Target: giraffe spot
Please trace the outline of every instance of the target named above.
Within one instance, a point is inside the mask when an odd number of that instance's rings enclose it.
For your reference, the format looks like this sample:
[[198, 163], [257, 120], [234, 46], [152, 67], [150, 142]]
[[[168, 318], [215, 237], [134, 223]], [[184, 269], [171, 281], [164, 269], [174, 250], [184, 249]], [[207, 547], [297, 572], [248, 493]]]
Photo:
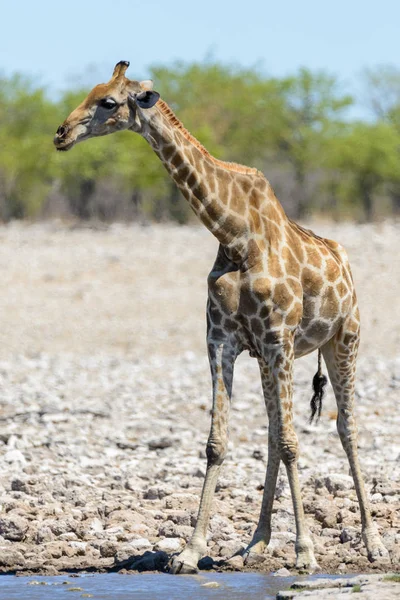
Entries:
[[215, 325], [220, 325], [222, 320], [222, 314], [215, 305], [211, 305], [209, 310], [209, 314], [210, 322]]
[[262, 257], [262, 253], [259, 248], [257, 242], [254, 240], [250, 240], [247, 245], [247, 257], [248, 267], [251, 268], [256, 264], [261, 261]]
[[232, 237], [238, 236], [245, 230], [245, 226], [244, 219], [240, 217], [233, 215], [228, 215], [225, 219], [223, 223], [223, 228], [231, 233]]
[[300, 338], [297, 342], [297, 338], [296, 340], [296, 350], [296, 354], [301, 353], [299, 354], [306, 353], [311, 350], [313, 347], [313, 343], [304, 338]]
[[280, 263], [278, 255], [274, 254], [269, 255], [268, 266], [268, 274], [273, 278], [278, 278], [283, 277], [284, 274]]
[[328, 280], [328, 281], [333, 282], [337, 280], [340, 277], [341, 271], [337, 263], [334, 259], [326, 259], [325, 276]]
[[264, 228], [264, 232], [268, 239], [271, 246], [276, 248], [279, 244], [281, 237], [281, 231], [279, 226], [272, 220], [264, 217], [263, 220]]
[[202, 202], [204, 201], [207, 196], [207, 190], [203, 184], [198, 182], [192, 187], [192, 192], [195, 197]]
[[249, 204], [257, 209], [259, 208], [264, 199], [264, 195], [257, 189], [253, 188], [250, 193], [249, 198]]
[[278, 332], [268, 330], [263, 336], [263, 343], [269, 345], [276, 345], [279, 343], [280, 339], [280, 335]]
[[187, 165], [184, 163], [183, 162], [181, 166], [179, 169], [179, 178], [182, 180], [187, 180], [190, 175], [192, 172], [191, 168]]
[[356, 336], [352, 333], [346, 333], [343, 338], [343, 345], [344, 345], [346, 349], [350, 348], [356, 344], [358, 344], [358, 336]]
[[222, 393], [226, 392], [225, 391], [225, 387], [223, 382], [222, 379], [219, 379], [218, 382], [218, 391]]
[[257, 338], [260, 338], [263, 332], [263, 326], [261, 321], [259, 318], [253, 317], [251, 320], [251, 329]]
[[359, 311], [357, 306], [355, 313], [356, 314], [353, 314], [351, 319], [346, 323], [346, 330], [347, 332], [359, 335], [360, 326], [359, 317]]
[[[255, 186], [261, 191], [265, 191], [265, 190], [269, 184], [267, 180], [262, 176], [260, 176], [257, 180]], [[272, 188], [270, 188], [270, 190], [272, 194], [273, 197], [274, 195]]]
[[312, 298], [308, 298], [306, 296], [303, 300], [303, 315], [302, 319], [303, 329], [307, 326], [309, 322], [315, 318], [315, 300]]
[[182, 164], [183, 163], [183, 159], [182, 155], [178, 152], [176, 152], [170, 159], [170, 164], [171, 164], [176, 168], [178, 169]]
[[338, 311], [338, 299], [335, 292], [334, 288], [332, 286], [328, 286], [323, 295], [321, 301], [320, 316], [328, 320], [335, 318]]
[[276, 354], [273, 364], [274, 369], [280, 369], [284, 368], [284, 366], [286, 359], [284, 355], [280, 353]]
[[215, 203], [210, 203], [210, 204], [206, 206], [205, 210], [207, 214], [211, 219], [214, 222], [218, 221], [221, 215], [221, 208]]
[[320, 244], [315, 243], [311, 245], [307, 245], [306, 250], [308, 258], [308, 262], [314, 266], [315, 267], [319, 269], [322, 267], [322, 256], [320, 252]]
[[176, 151], [175, 145], [173, 144], [168, 144], [163, 147], [161, 153], [164, 160], [168, 161], [172, 158], [171, 157], [175, 155]]
[[208, 229], [212, 230], [213, 226], [214, 226], [215, 222], [207, 213], [208, 212], [204, 211], [201, 213], [201, 217], [200, 217], [203, 223]]
[[225, 338], [225, 335], [222, 329], [223, 328], [212, 326], [210, 332], [209, 331], [209, 336], [214, 340], [221, 340]]
[[253, 183], [249, 178], [245, 177], [240, 177], [238, 180], [239, 184], [241, 187], [244, 193], [247, 194], [249, 193], [253, 186]]
[[193, 164], [195, 169], [197, 173], [201, 173], [202, 171], [203, 166], [204, 162], [202, 156], [200, 152], [197, 148], [193, 148], [192, 150]]
[[262, 223], [260, 217], [259, 211], [251, 207], [250, 210], [250, 214], [252, 229], [253, 232], [257, 232], [261, 231], [262, 227]]
[[338, 292], [339, 297], [344, 297], [348, 292], [348, 288], [344, 281], [340, 281], [336, 286], [337, 294]]
[[268, 319], [271, 313], [272, 309], [272, 307], [271, 306], [267, 304], [263, 304], [259, 312], [259, 316], [263, 321]]
[[193, 188], [196, 183], [197, 183], [197, 179], [196, 175], [192, 172], [188, 178], [187, 179], [187, 183], [190, 188]]
[[293, 327], [299, 324], [301, 320], [303, 311], [303, 308], [301, 303], [296, 303], [294, 307], [292, 309], [287, 315], [285, 320], [286, 324], [290, 327]]
[[273, 300], [274, 304], [280, 308], [281, 310], [286, 311], [292, 303], [293, 297], [291, 293], [288, 289], [286, 285], [282, 283], [275, 285], [273, 295]]
[[322, 321], [316, 321], [309, 326], [305, 332], [308, 338], [312, 338], [313, 340], [317, 340], [324, 339], [330, 331], [330, 325]]
[[239, 312], [242, 314], [251, 316], [257, 314], [258, 304], [252, 293], [248, 291], [243, 291], [240, 297]]
[[300, 263], [305, 263], [307, 257], [304, 248], [304, 244], [302, 239], [298, 232], [293, 229], [293, 226], [289, 220], [286, 225], [286, 229], [287, 243], [290, 248]]
[[253, 280], [252, 284], [252, 288], [253, 292], [257, 297], [258, 299], [263, 300], [269, 298], [271, 295], [272, 284], [270, 278], [258, 277], [257, 279]]
[[[286, 413], [283, 419], [283, 422], [286, 424], [290, 424], [292, 420], [290, 413]], [[289, 409], [284, 409], [287, 410]]]
[[231, 333], [236, 332], [238, 329], [238, 324], [235, 320], [231, 319], [226, 319], [223, 324], [224, 329], [228, 332]]
[[319, 295], [324, 284], [322, 277], [317, 273], [306, 267], [302, 272], [302, 281], [304, 292], [307, 296], [317, 296]]
[[229, 208], [233, 211], [240, 214], [243, 213], [243, 199], [236, 185], [232, 190], [231, 193], [229, 204]]
[[277, 328], [281, 326], [284, 320], [283, 315], [278, 312], [272, 311], [269, 320], [271, 327]]

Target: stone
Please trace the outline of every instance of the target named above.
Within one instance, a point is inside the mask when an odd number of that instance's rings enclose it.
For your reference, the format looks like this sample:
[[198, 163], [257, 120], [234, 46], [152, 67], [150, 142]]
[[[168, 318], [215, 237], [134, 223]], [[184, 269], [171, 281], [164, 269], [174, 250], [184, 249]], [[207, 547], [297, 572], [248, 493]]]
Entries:
[[180, 539], [178, 538], [165, 538], [156, 544], [155, 549], [158, 550], [168, 553], [178, 552], [182, 547], [182, 543]]
[[330, 492], [336, 496], [338, 491], [346, 491], [354, 489], [354, 485], [353, 478], [350, 476], [342, 474], [331, 474], [325, 478], [325, 484], [329, 492]]
[[15, 549], [8, 547], [0, 546], [0, 567], [10, 568], [13, 570], [24, 567], [25, 560], [21, 552]]
[[283, 567], [272, 573], [273, 576], [280, 577], [288, 577], [292, 576], [292, 574], [287, 568]]
[[50, 542], [54, 539], [54, 535], [50, 527], [44, 525], [40, 527], [39, 527], [36, 533], [35, 538], [36, 543], [39, 544]]
[[113, 557], [116, 553], [118, 548], [118, 544], [115, 542], [108, 540], [104, 542], [103, 542], [100, 547], [100, 553], [102, 557], [106, 558]]
[[236, 570], [240, 571], [243, 567], [244, 563], [244, 560], [242, 556], [238, 555], [234, 556], [232, 556], [225, 561], [233, 568]]
[[138, 550], [148, 549], [148, 548], [152, 547], [152, 545], [150, 541], [146, 538], [138, 538], [130, 541], [130, 545], [134, 548]]
[[19, 541], [23, 540], [27, 531], [29, 526], [29, 522], [23, 517], [10, 515], [11, 516], [6, 516], [0, 519], [0, 534], [4, 539], [12, 541]]
[[355, 540], [355, 539], [360, 537], [360, 531], [353, 527], [344, 527], [340, 534], [340, 540], [342, 544]]
[[168, 509], [172, 509], [193, 508], [197, 508], [199, 500], [199, 498], [193, 494], [181, 493], [175, 493], [165, 498], [165, 507]]

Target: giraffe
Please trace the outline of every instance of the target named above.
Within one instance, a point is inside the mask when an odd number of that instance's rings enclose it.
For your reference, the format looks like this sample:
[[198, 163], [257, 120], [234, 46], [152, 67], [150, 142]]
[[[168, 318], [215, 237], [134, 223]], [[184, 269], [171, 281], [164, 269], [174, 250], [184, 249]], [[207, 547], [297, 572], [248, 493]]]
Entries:
[[206, 553], [206, 534], [218, 475], [227, 452], [228, 423], [235, 358], [246, 349], [258, 360], [265, 403], [269, 422], [267, 470], [259, 520], [252, 539], [243, 553], [245, 560], [253, 553], [260, 554], [267, 548], [271, 534], [271, 515], [280, 461], [284, 463], [289, 481], [296, 525], [296, 567], [311, 570], [318, 568], [304, 515], [297, 466], [299, 450], [297, 437], [293, 426], [292, 393], [294, 359], [318, 349], [318, 371], [314, 380], [313, 415], [321, 410], [322, 390], [325, 381], [321, 371], [321, 353], [326, 364], [338, 407], [337, 427], [341, 442], [348, 458], [359, 503], [363, 537], [370, 561], [387, 560], [388, 555], [372, 520], [357, 453], [357, 430], [353, 412], [356, 362], [360, 331], [359, 311], [349, 263], [344, 248], [336, 242], [318, 236], [288, 218], [264, 175], [256, 169], [217, 160], [189, 133], [156, 91], [152, 82], [129, 80], [125, 75], [130, 62], [122, 61], [115, 66], [110, 82], [96, 86], [57, 130], [54, 141], [57, 150], [65, 151], [84, 140], [122, 130], [137, 132], [147, 140], [198, 217], [219, 242], [217, 257], [208, 278], [207, 327], [207, 344], [212, 380], [213, 400], [210, 432], [206, 447], [207, 465], [196, 525], [191, 539], [181, 553], [170, 560], [171, 573], [195, 573], [199, 559]]

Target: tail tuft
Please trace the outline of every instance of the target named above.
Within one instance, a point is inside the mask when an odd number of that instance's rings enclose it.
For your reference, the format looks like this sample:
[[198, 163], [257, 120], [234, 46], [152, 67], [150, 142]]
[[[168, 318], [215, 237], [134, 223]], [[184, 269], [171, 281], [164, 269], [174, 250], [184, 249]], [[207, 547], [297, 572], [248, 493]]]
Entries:
[[321, 414], [323, 397], [326, 385], [328, 381], [326, 376], [322, 374], [321, 365], [321, 352], [322, 351], [318, 350], [318, 370], [313, 379], [312, 385], [314, 393], [310, 402], [311, 410], [310, 425], [313, 421], [316, 414], [318, 420]]

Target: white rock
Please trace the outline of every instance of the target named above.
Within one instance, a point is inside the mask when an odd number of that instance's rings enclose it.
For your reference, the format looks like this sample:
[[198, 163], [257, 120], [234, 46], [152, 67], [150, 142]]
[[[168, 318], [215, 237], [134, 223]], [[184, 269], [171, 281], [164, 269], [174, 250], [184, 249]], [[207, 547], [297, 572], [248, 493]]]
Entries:
[[182, 546], [182, 544], [180, 538], [165, 538], [156, 544], [156, 549], [162, 551], [169, 553], [171, 552], [175, 552], [179, 551]]
[[130, 540], [129, 544], [134, 548], [139, 550], [142, 549], [148, 549], [153, 546], [152, 545], [150, 541], [146, 538], [136, 538], [138, 539]]
[[25, 457], [21, 451], [17, 449], [16, 449], [8, 451], [4, 454], [3, 459], [5, 462], [10, 463], [19, 463], [22, 465], [26, 464], [26, 460]]

